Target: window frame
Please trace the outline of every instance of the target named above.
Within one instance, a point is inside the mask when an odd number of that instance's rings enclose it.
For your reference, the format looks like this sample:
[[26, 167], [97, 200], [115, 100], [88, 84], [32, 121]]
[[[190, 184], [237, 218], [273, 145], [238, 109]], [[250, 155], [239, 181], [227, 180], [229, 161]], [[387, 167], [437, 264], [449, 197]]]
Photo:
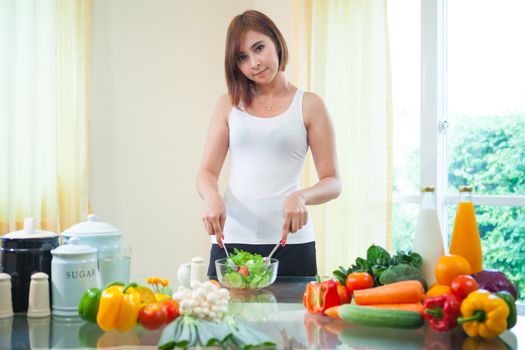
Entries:
[[[448, 127], [447, 92], [447, 0], [421, 0], [421, 68], [420, 137], [420, 180], [421, 186], [434, 185], [436, 189], [437, 210], [441, 225], [444, 242], [448, 242], [448, 233], [447, 206], [458, 204], [459, 196], [447, 194], [448, 182], [447, 149], [447, 131]], [[473, 195], [473, 200], [476, 205], [507, 206], [525, 207], [525, 196], [518, 196]], [[393, 194], [394, 203], [419, 203], [420, 194]], [[519, 315], [525, 315], [525, 304], [517, 303]]]

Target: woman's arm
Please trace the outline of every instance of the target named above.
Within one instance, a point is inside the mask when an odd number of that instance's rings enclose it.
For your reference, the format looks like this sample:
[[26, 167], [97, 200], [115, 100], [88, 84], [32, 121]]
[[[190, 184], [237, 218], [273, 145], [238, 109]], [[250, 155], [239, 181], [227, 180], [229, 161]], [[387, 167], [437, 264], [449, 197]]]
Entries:
[[285, 242], [289, 232], [294, 233], [307, 223], [308, 217], [306, 205], [312, 205], [324, 203], [338, 197], [341, 192], [341, 184], [337, 160], [334, 129], [327, 110], [321, 98], [313, 93], [305, 93], [303, 100], [303, 112], [305, 124], [308, 132], [308, 140], [316, 168], [319, 180], [316, 184], [293, 193], [287, 198], [284, 204], [284, 220], [282, 238]]
[[218, 179], [228, 150], [229, 138], [229, 130], [227, 120], [231, 107], [229, 96], [226, 94], [219, 98], [211, 119], [201, 162], [197, 177], [197, 189], [201, 197], [205, 203], [205, 209], [202, 218], [204, 224], [207, 232], [211, 235], [215, 235], [218, 243], [222, 248], [222, 240], [224, 239], [223, 230], [226, 217], [226, 212], [223, 201], [218, 189]]
[[320, 97], [311, 93], [305, 93], [304, 100], [304, 107], [303, 112], [308, 133], [308, 138], [319, 181], [314, 185], [299, 191], [305, 198], [305, 204], [310, 205], [321, 204], [331, 200], [337, 198], [341, 192], [341, 183], [337, 159], [334, 128], [325, 105]]

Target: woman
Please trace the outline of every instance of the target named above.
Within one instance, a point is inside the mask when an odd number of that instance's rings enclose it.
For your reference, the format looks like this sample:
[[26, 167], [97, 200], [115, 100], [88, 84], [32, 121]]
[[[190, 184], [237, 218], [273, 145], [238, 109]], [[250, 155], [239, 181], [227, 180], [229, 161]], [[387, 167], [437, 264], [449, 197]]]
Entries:
[[[203, 219], [204, 225], [212, 240], [208, 275], [216, 276], [214, 260], [224, 257], [223, 244], [231, 251], [236, 247], [243, 250], [267, 256], [276, 243], [282, 242], [273, 257], [279, 260], [279, 276], [313, 276], [317, 274], [313, 225], [306, 206], [324, 203], [337, 197], [341, 190], [336, 154], [333, 126], [322, 100], [315, 94], [302, 91], [288, 82], [284, 73], [288, 57], [287, 47], [284, 38], [271, 19], [259, 12], [251, 10], [235, 17], [228, 28], [226, 45], [225, 64], [228, 93], [220, 97], [212, 117], [197, 181], [197, 188], [205, 203]], [[311, 149], [319, 180], [314, 186], [300, 189], [300, 176], [309, 146]], [[223, 199], [219, 193], [217, 183], [228, 149], [230, 153], [230, 172], [229, 185]]]

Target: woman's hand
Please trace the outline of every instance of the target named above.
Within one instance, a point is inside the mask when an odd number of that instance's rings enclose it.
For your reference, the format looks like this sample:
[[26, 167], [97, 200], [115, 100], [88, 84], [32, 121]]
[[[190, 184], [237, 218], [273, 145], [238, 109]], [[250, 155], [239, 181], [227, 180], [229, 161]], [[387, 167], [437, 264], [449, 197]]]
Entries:
[[306, 206], [306, 200], [300, 192], [294, 192], [288, 196], [284, 202], [284, 221], [282, 231], [281, 246], [285, 244], [289, 233], [295, 233], [300, 229], [307, 223], [308, 219], [308, 212]]
[[223, 248], [223, 242], [224, 236], [223, 231], [226, 218], [226, 212], [223, 200], [221, 196], [218, 194], [205, 201], [205, 212], [202, 217], [205, 228], [209, 235], [215, 235], [219, 247]]

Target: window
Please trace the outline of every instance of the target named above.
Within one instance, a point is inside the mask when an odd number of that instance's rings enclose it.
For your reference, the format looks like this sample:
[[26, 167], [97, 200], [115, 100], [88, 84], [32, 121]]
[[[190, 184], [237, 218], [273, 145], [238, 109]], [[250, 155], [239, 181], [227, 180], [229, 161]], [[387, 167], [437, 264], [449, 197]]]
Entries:
[[420, 11], [419, 0], [410, 0], [408, 1], [390, 1], [388, 9], [388, 17], [391, 54], [392, 76], [393, 122], [393, 193], [397, 200], [404, 195], [413, 194], [403, 201], [397, 201], [393, 207], [393, 237], [392, 242], [395, 250], [409, 250], [414, 239], [418, 214], [417, 195], [419, 190], [420, 162], [419, 132], [420, 126], [420, 57]]
[[392, 59], [394, 122], [394, 186], [393, 241], [395, 249], [409, 249], [416, 229], [420, 185], [433, 185], [437, 187], [438, 208], [445, 240], [448, 244], [453, 225], [458, 197], [457, 186], [467, 184], [474, 187], [474, 200], [484, 256], [484, 267], [502, 269], [520, 290], [522, 298], [525, 294], [525, 67], [525, 47], [521, 43], [525, 33], [525, 24], [520, 17], [525, 11], [525, 3], [520, 0], [491, 1], [469, 0], [455, 1], [405, 0], [390, 1], [388, 6]]

